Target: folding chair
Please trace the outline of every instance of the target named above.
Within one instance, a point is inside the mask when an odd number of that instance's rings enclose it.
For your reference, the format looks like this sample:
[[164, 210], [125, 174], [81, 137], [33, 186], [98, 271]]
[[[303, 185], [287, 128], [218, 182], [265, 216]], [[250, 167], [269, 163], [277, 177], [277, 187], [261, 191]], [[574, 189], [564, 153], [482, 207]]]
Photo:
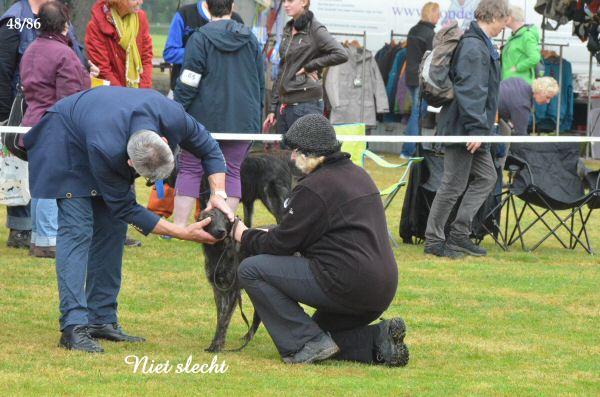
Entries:
[[[595, 205], [600, 201], [598, 189], [585, 193], [584, 183], [577, 174], [577, 162], [579, 158], [579, 145], [567, 143], [537, 144], [521, 144], [512, 145], [506, 164], [509, 171], [509, 188], [501, 193], [502, 199], [499, 206], [506, 211], [504, 228], [496, 224], [499, 237], [494, 239], [505, 250], [519, 241], [523, 250], [533, 251], [553, 236], [565, 249], [573, 249], [580, 244], [589, 254], [593, 253], [586, 226]], [[526, 246], [524, 237], [538, 224], [542, 224], [548, 232], [530, 248]], [[568, 233], [569, 243], [565, 242], [558, 233], [561, 229]], [[533, 221], [526, 222], [525, 214], [533, 215]], [[583, 211], [587, 204], [589, 208], [588, 214], [584, 218]], [[560, 216], [558, 211], [569, 211], [566, 216]], [[578, 232], [575, 225], [578, 216], [580, 222]], [[523, 201], [522, 205], [517, 204], [516, 197]]]
[[[412, 166], [424, 160], [418, 157], [408, 159], [405, 163], [399, 164], [390, 163], [377, 154], [368, 150], [366, 142], [362, 142], [344, 142], [342, 145], [342, 151], [347, 152], [351, 154], [351, 160], [357, 165], [364, 168], [366, 159], [370, 159], [379, 167], [390, 169], [404, 169], [398, 181], [390, 186], [380, 191], [383, 201], [384, 209], [387, 210], [403, 186], [407, 184]], [[349, 135], [366, 136], [366, 131], [365, 124], [347, 124], [334, 126], [337, 136]], [[399, 247], [388, 228], [389, 236], [394, 246]]]

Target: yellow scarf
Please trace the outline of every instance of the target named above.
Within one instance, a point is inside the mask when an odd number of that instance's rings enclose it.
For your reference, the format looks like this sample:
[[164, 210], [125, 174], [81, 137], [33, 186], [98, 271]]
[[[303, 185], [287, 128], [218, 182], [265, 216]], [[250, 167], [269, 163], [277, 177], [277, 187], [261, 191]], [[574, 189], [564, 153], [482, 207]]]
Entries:
[[142, 63], [136, 40], [139, 30], [139, 16], [135, 13], [128, 14], [122, 18], [114, 8], [111, 8], [111, 13], [120, 39], [119, 43], [126, 52], [126, 83], [127, 87], [138, 88], [140, 81], [140, 76], [143, 71]]

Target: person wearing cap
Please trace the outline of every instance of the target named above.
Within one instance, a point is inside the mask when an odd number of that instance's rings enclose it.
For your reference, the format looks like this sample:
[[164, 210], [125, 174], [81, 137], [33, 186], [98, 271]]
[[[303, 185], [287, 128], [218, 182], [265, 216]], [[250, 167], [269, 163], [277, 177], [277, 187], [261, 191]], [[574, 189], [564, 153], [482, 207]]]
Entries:
[[[387, 233], [386, 220], [378, 189], [366, 171], [350, 162], [350, 154], [341, 152], [334, 130], [328, 120], [320, 115], [306, 115], [295, 122], [283, 138], [286, 146], [292, 149], [292, 161], [306, 175], [297, 183], [285, 205], [286, 213], [278, 226], [268, 231], [248, 228], [240, 222], [231, 231], [247, 258], [239, 265], [238, 274], [240, 285], [245, 289], [284, 361], [288, 363], [310, 363], [333, 357], [344, 360], [402, 366], [408, 363], [408, 349], [404, 343], [405, 325], [401, 318], [396, 318], [373, 325], [368, 325], [380, 317], [394, 299], [398, 281], [398, 271]], [[312, 318], [303, 310], [300, 303], [317, 308]]]

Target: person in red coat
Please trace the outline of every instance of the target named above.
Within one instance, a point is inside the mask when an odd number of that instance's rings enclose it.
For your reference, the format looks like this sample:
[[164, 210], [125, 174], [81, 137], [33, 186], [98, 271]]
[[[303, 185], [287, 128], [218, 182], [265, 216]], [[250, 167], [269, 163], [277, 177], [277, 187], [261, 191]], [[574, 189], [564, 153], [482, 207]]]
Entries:
[[152, 88], [152, 66], [153, 46], [146, 14], [140, 8], [144, 0], [98, 0], [92, 8], [92, 16], [87, 28], [85, 40], [86, 47], [89, 58], [100, 70], [99, 78], [109, 81], [111, 86], [120, 86], [138, 88]]

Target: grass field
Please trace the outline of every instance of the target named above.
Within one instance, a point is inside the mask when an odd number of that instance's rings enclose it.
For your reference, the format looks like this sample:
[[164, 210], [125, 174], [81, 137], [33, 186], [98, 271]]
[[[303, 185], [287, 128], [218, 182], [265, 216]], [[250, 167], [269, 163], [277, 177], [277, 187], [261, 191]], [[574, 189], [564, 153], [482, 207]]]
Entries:
[[161, 34], [152, 34], [153, 48], [153, 53], [155, 58], [162, 58], [163, 56], [163, 52], [165, 45], [167, 37], [167, 35]]
[[[566, 251], [553, 241], [532, 254], [515, 249], [506, 254], [486, 240], [484, 244], [491, 254], [483, 259], [471, 258], [454, 262], [423, 256], [421, 246], [402, 245], [395, 251], [400, 275], [397, 295], [386, 316], [402, 316], [407, 322], [411, 361], [407, 367], [393, 369], [332, 361], [312, 366], [287, 366], [281, 363], [272, 343], [263, 327], [243, 353], [219, 353], [218, 362], [225, 360], [229, 367], [225, 374], [134, 374], [124, 360], [127, 355], [147, 356], [156, 362], [185, 363], [190, 354], [194, 363], [210, 363], [213, 356], [202, 351], [210, 343], [216, 319], [211, 290], [204, 276], [201, 247], [193, 243], [161, 240], [154, 236], [142, 239], [144, 248], [126, 249], [123, 268], [123, 284], [120, 296], [120, 319], [126, 330], [147, 337], [145, 345], [103, 343], [106, 354], [90, 355], [65, 351], [56, 347], [59, 338], [56, 279], [53, 261], [29, 258], [24, 251], [9, 250], [4, 245], [7, 235], [5, 227], [0, 229], [0, 396], [35, 395], [67, 395], [71, 396], [138, 395], [182, 396], [199, 395], [247, 396], [328, 396], [515, 395], [519, 396], [600, 395], [600, 258], [585, 254], [581, 249]], [[246, 328], [236, 312], [229, 333], [229, 347], [236, 347]], [[388, 212], [389, 227], [397, 234], [402, 198], [398, 198]], [[396, 174], [369, 168], [378, 185], [383, 188], [394, 181]], [[596, 248], [600, 249], [600, 214], [595, 213], [590, 228]], [[148, 190], [139, 182], [138, 195], [141, 202], [146, 202]], [[272, 222], [261, 207], [256, 224]], [[5, 211], [0, 211], [0, 222], [4, 222]], [[252, 311], [246, 300], [246, 311]]]

